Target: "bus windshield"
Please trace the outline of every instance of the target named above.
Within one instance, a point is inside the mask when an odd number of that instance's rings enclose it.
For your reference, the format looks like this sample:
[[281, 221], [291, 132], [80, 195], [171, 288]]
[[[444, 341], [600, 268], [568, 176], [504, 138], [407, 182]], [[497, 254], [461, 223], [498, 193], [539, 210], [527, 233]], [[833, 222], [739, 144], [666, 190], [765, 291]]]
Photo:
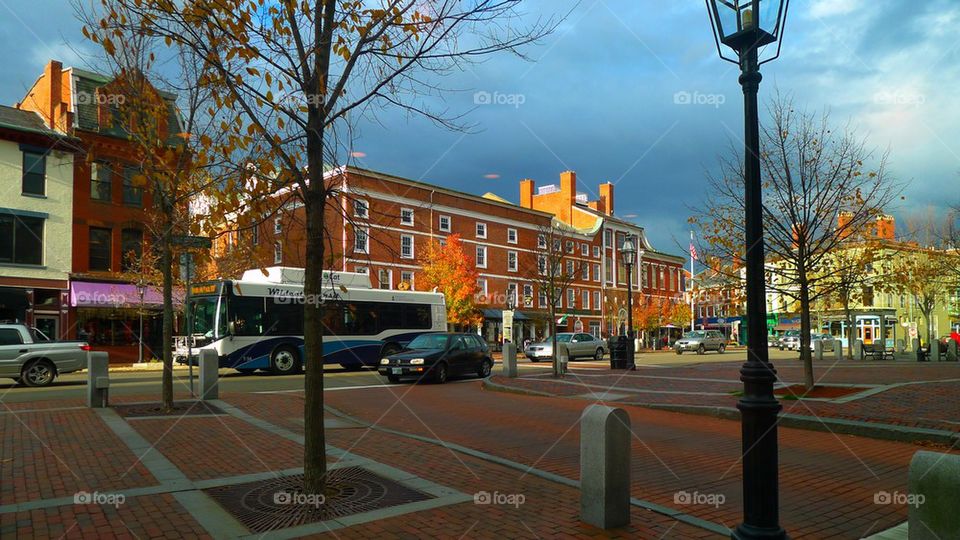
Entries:
[[209, 297], [191, 297], [189, 306], [192, 323], [192, 334], [201, 334], [206, 338], [213, 338], [216, 321], [217, 303], [218, 297], [213, 296]]

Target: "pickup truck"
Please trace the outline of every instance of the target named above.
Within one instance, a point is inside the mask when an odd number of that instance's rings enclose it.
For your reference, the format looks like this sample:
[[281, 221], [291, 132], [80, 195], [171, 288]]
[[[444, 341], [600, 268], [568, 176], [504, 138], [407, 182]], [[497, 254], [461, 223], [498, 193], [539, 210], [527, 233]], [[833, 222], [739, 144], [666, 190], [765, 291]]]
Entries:
[[13, 379], [18, 383], [34, 387], [46, 386], [52, 383], [59, 374], [72, 372], [87, 368], [87, 351], [91, 350], [87, 342], [75, 341], [52, 341], [40, 331], [21, 324], [0, 324], [0, 377]]

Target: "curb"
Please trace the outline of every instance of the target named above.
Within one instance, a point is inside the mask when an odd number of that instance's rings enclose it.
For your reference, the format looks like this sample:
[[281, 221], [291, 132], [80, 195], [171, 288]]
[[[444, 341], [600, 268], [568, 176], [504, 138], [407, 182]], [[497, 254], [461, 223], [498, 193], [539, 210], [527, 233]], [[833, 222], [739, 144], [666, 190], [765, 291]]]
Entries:
[[[784, 427], [865, 437], [874, 439], [913, 443], [924, 443], [931, 442], [951, 446], [960, 445], [960, 433], [946, 430], [910, 427], [888, 424], [831, 418], [822, 418], [788, 413], [779, 415], [779, 425]], [[740, 420], [740, 411], [734, 407], [658, 404], [624, 401], [611, 402], [657, 410], [713, 417], [728, 420]], [[493, 391], [542, 397], [555, 397], [563, 399], [585, 399], [579, 396], [559, 396], [545, 392], [511, 387], [485, 379], [482, 383], [483, 387]]]

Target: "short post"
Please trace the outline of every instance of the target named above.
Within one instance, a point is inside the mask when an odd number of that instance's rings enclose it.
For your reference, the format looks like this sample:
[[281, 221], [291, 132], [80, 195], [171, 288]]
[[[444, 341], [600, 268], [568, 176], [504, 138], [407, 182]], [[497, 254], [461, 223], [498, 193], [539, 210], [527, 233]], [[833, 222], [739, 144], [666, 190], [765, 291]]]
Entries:
[[199, 356], [200, 370], [200, 388], [201, 392], [200, 397], [201, 400], [208, 400], [219, 399], [218, 393], [219, 389], [218, 379], [219, 375], [219, 358], [217, 352], [211, 349], [202, 349]]
[[106, 408], [108, 404], [109, 380], [109, 357], [107, 352], [101, 352], [87, 351], [87, 405], [91, 408]]
[[960, 538], [960, 488], [960, 456], [926, 451], [917, 451], [914, 455], [909, 466], [908, 493], [906, 497], [908, 508], [908, 539], [913, 540], [927, 540], [953, 538]]
[[516, 359], [517, 351], [516, 346], [512, 343], [505, 344], [503, 349], [502, 374], [507, 377], [514, 378], [518, 376], [517, 357]]
[[843, 347], [841, 341], [835, 339], [833, 349], [834, 357], [836, 361], [840, 361], [843, 357]]
[[560, 367], [561, 375], [567, 372], [568, 365], [569, 361], [569, 352], [568, 348], [566, 344], [558, 342], [557, 347], [558, 362]]
[[823, 360], [824, 349], [822, 340], [815, 340], [813, 344], [814, 344], [814, 360], [821, 361]]
[[920, 342], [919, 338], [912, 338], [911, 343], [912, 351], [917, 353], [920, 349]]
[[581, 416], [580, 455], [581, 505], [581, 521], [605, 530], [630, 524], [630, 451], [631, 435], [629, 415], [622, 409], [595, 404], [587, 407]]
[[947, 361], [955, 362], [958, 361], [958, 345], [957, 341], [953, 339], [949, 339], [947, 343], [947, 348], [946, 357]]
[[903, 339], [898, 339], [896, 342], [896, 350], [897, 354], [903, 354], [905, 351], [905, 343]]
[[940, 356], [942, 347], [942, 343], [936, 337], [930, 341], [930, 355], [927, 361], [940, 361]]
[[853, 353], [854, 359], [859, 360], [863, 360], [863, 341], [859, 339], [854, 341], [853, 348]]

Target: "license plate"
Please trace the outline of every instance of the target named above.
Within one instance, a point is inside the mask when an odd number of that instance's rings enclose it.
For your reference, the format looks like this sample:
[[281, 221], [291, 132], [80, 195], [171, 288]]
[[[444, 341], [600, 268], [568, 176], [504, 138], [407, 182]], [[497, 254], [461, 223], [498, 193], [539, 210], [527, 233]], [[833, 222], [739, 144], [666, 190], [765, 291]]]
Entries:
[[395, 375], [399, 375], [402, 374], [402, 368], [400, 368], [394, 367], [396, 368], [391, 368], [391, 373]]

